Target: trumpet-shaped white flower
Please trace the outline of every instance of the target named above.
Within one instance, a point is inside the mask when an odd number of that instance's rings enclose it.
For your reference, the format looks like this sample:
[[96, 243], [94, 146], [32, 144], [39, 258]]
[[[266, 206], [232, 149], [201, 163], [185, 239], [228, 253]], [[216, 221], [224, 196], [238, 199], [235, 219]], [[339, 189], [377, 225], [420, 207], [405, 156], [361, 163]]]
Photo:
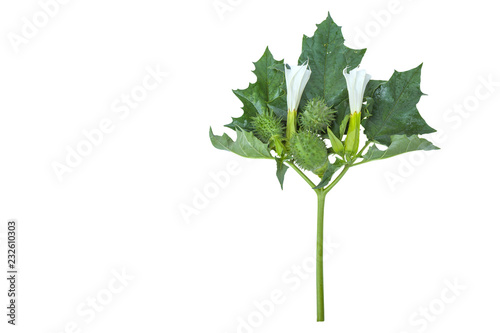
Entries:
[[312, 72], [308, 67], [307, 63], [295, 66], [285, 64], [285, 74], [287, 90], [287, 101], [288, 111], [297, 111], [300, 103], [301, 97]]
[[361, 70], [356, 68], [347, 73], [347, 67], [343, 72], [346, 80], [349, 98], [350, 109], [352, 114], [356, 112], [360, 112], [362, 106], [365, 89], [367, 85], [371, 78], [370, 74], [367, 74], [365, 70]]

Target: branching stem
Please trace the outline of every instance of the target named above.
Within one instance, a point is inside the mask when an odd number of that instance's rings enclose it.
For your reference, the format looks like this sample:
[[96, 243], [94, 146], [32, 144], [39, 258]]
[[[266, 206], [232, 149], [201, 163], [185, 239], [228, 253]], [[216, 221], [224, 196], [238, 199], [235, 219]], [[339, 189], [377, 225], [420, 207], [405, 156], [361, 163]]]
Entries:
[[319, 189], [315, 189], [316, 185], [291, 161], [285, 162], [300, 175], [313, 189], [317, 195], [317, 235], [316, 258], [316, 278], [317, 300], [317, 321], [320, 322], [324, 321], [325, 314], [324, 307], [324, 285], [323, 262], [324, 218], [325, 200], [328, 193], [344, 176], [352, 165], [358, 165], [353, 163], [362, 155], [362, 153], [371, 142], [367, 141], [364, 146], [355, 157], [352, 162], [344, 166], [344, 167], [340, 173], [328, 186]]

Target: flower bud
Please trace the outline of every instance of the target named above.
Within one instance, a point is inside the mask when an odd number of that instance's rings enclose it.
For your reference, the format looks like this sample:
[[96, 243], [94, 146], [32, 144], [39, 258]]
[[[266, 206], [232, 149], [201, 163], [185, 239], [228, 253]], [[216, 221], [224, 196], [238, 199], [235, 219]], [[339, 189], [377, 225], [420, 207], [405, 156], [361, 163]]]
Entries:
[[334, 134], [328, 127], [327, 129], [328, 137], [329, 137], [332, 147], [332, 149], [334, 152], [342, 157], [344, 154], [344, 146], [343, 144]]
[[367, 74], [365, 70], [361, 70], [357, 68], [352, 70], [347, 74], [347, 67], [343, 72], [345, 78], [348, 91], [350, 109], [351, 113], [349, 121], [349, 125], [347, 135], [345, 141], [345, 148], [346, 158], [349, 160], [357, 154], [359, 146], [360, 128], [362, 105], [366, 87], [371, 78], [371, 76]]
[[288, 109], [287, 118], [287, 124], [286, 131], [287, 137], [289, 140], [296, 131], [297, 121], [297, 113], [303, 92], [311, 75], [311, 71], [308, 67], [307, 63], [296, 66], [285, 64], [285, 75], [287, 91], [287, 105]]

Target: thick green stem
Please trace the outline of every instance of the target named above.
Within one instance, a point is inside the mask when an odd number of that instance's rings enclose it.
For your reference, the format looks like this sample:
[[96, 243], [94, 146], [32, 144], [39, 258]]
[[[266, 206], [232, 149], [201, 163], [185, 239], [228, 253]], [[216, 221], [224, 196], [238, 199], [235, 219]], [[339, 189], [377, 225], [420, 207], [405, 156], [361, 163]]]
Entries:
[[316, 260], [316, 278], [317, 300], [317, 322], [324, 322], [324, 291], [323, 268], [323, 243], [324, 235], [323, 237], [324, 221], [324, 210], [326, 194], [323, 190], [318, 190], [320, 191], [316, 191], [317, 195], [318, 202], [317, 213], [317, 237]]
[[323, 233], [324, 227], [324, 212], [326, 195], [340, 180], [347, 172], [350, 166], [351, 165], [346, 165], [341, 172], [335, 179], [334, 181], [325, 188], [318, 189], [314, 189], [315, 185], [293, 162], [289, 161], [286, 163], [292, 168], [313, 188], [317, 195], [317, 236], [316, 259], [316, 278], [317, 300], [317, 322], [323, 322], [325, 317], [324, 304], [324, 294], [323, 251], [324, 253], [323, 246], [324, 237]]
[[317, 296], [317, 321], [320, 322], [324, 321], [324, 291], [323, 268], [323, 242], [324, 238], [323, 234], [324, 224], [324, 211], [326, 195], [340, 180], [347, 172], [349, 168], [347, 164], [334, 181], [326, 188], [315, 190], [317, 195], [318, 202], [317, 213], [317, 243], [316, 266], [316, 274]]

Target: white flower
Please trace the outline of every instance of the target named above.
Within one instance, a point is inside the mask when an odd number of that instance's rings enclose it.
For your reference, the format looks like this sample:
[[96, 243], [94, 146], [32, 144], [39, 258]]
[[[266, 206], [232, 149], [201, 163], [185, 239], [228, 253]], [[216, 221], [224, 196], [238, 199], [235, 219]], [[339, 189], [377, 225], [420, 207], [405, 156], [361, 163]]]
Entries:
[[297, 111], [299, 106], [302, 94], [309, 79], [311, 75], [311, 71], [308, 67], [307, 62], [302, 65], [293, 66], [285, 64], [285, 73], [287, 89], [287, 101], [288, 111]]
[[371, 78], [371, 76], [367, 74], [365, 70], [361, 70], [356, 68], [347, 73], [347, 67], [343, 72], [347, 83], [347, 87], [348, 91], [351, 114], [356, 112], [360, 112], [362, 107], [364, 92], [367, 85]]

